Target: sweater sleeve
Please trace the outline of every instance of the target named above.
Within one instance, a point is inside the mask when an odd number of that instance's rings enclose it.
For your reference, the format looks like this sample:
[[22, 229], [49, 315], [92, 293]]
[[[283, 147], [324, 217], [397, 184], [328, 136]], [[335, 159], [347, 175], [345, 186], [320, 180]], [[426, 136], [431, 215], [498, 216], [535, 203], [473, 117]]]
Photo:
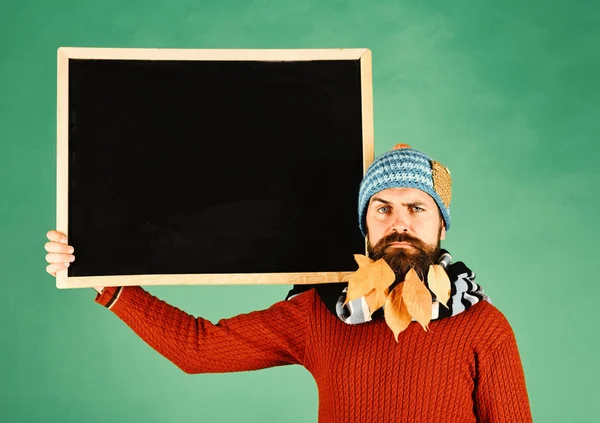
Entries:
[[216, 325], [203, 318], [196, 318], [155, 297], [140, 287], [107, 287], [102, 294], [97, 295], [96, 302], [108, 308], [122, 320], [151, 347], [168, 359], [186, 373], [219, 373], [252, 370], [288, 364], [303, 364], [307, 330], [313, 311], [315, 297], [314, 290], [285, 301], [278, 302], [266, 310], [252, 312], [221, 320]]
[[475, 397], [475, 409], [478, 422], [491, 423], [501, 423], [514, 422], [523, 423], [532, 422], [531, 414], [524, 374], [514, 334], [508, 323], [505, 322], [504, 328], [487, 351], [478, 358], [477, 379]]

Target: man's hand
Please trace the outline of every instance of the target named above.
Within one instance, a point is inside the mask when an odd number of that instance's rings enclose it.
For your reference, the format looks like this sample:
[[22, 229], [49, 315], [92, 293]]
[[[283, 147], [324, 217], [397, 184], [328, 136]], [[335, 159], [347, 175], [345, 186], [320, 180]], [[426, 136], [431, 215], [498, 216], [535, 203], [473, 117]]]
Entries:
[[75, 259], [74, 253], [74, 248], [67, 243], [67, 237], [62, 233], [55, 230], [52, 230], [47, 233], [47, 237], [49, 241], [45, 245], [45, 249], [48, 253], [46, 256], [46, 260], [49, 264], [47, 265], [46, 270], [49, 274], [55, 277], [57, 272], [65, 270]]
[[[52, 230], [47, 233], [47, 237], [49, 241], [45, 245], [45, 249], [48, 253], [46, 256], [46, 260], [49, 264], [46, 266], [46, 271], [55, 278], [57, 272], [65, 270], [69, 267], [70, 263], [75, 260], [74, 252], [74, 248], [68, 244], [67, 236], [57, 230]], [[101, 293], [103, 289], [102, 287], [93, 287], [97, 292]]]

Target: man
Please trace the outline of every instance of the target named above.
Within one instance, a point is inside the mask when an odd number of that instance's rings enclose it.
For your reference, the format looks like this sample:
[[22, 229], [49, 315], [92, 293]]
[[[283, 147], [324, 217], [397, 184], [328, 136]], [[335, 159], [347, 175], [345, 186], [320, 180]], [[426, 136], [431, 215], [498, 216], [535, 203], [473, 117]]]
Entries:
[[[342, 283], [310, 287], [294, 287], [287, 299], [267, 309], [222, 320], [215, 325], [205, 319], [193, 317], [159, 300], [139, 287], [105, 287], [94, 300], [111, 310], [152, 347], [187, 373], [227, 372], [251, 370], [289, 364], [301, 364], [310, 371], [319, 386], [319, 422], [529, 422], [531, 417], [523, 372], [513, 332], [503, 315], [492, 305], [474, 280], [474, 275], [461, 262], [450, 264], [450, 255], [439, 247], [450, 227], [451, 178], [446, 167], [406, 145], [400, 145], [376, 159], [367, 171], [360, 187], [358, 212], [360, 228], [368, 238], [368, 251], [372, 259], [383, 258], [395, 272], [394, 288], [412, 268], [421, 279], [426, 280], [428, 266], [440, 263], [445, 268], [451, 281], [451, 297], [445, 308], [432, 295], [429, 332], [413, 321], [395, 337], [378, 310], [370, 310], [364, 296], [345, 304], [346, 288]], [[49, 273], [54, 275], [75, 259], [62, 234], [51, 230], [46, 248]]]

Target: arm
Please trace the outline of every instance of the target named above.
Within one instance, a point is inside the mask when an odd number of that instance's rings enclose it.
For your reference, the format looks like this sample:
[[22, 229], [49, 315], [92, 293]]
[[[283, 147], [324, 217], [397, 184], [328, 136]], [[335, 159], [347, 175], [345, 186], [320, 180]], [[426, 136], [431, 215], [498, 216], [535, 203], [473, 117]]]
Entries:
[[96, 302], [110, 309], [149, 345], [176, 365], [186, 373], [210, 373], [252, 370], [288, 364], [302, 364], [304, 357], [306, 335], [312, 314], [315, 296], [314, 291], [308, 292], [288, 301], [278, 302], [268, 309], [254, 312], [219, 321], [216, 325], [207, 320], [194, 317], [158, 299], [139, 287], [106, 287], [103, 292], [96, 297]]
[[508, 326], [508, 331], [498, 337], [493, 346], [484, 354], [478, 357], [476, 389], [475, 396], [475, 409], [478, 422], [495, 423], [517, 422], [523, 423], [532, 421], [530, 408], [523, 370], [515, 338], [512, 329]]
[[[214, 372], [226, 372], [250, 370], [286, 364], [301, 363], [304, 358], [305, 339], [313, 309], [315, 296], [314, 292], [299, 296], [293, 300], [278, 303], [267, 310], [251, 313], [220, 321], [216, 326], [203, 318], [195, 318], [159, 300], [139, 287], [94, 287], [97, 292], [96, 302], [112, 310], [148, 344], [187, 373]], [[47, 234], [48, 241], [45, 245], [47, 266], [46, 271], [54, 277], [58, 271], [64, 271], [75, 259], [73, 247], [68, 245], [66, 234], [51, 229]]]

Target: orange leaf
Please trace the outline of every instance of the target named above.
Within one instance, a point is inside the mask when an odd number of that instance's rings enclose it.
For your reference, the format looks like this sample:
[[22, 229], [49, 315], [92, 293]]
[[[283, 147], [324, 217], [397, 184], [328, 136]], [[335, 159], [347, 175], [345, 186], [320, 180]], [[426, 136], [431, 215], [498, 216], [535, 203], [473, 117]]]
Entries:
[[418, 321], [425, 330], [428, 331], [428, 325], [432, 316], [432, 298], [430, 293], [413, 268], [411, 268], [405, 278], [402, 294], [403, 301], [406, 305], [408, 311], [414, 320]]
[[427, 278], [428, 282], [429, 289], [434, 293], [437, 298], [437, 301], [445, 307], [448, 308], [447, 303], [450, 298], [451, 288], [451, 284], [448, 276], [446, 272], [442, 266], [438, 265], [430, 265]]
[[354, 254], [355, 261], [356, 261], [359, 266], [360, 267], [365, 266], [373, 262], [372, 261], [369, 257], [359, 254]]
[[[388, 292], [387, 289], [395, 281], [395, 275], [393, 271], [383, 259], [378, 260], [374, 262], [362, 255], [355, 255], [355, 259], [359, 265], [359, 269], [349, 278], [347, 296], [344, 305], [351, 301], [368, 295], [371, 291], [375, 290], [374, 298], [371, 297], [369, 306], [372, 313], [383, 305]], [[373, 309], [370, 307], [377, 307]]]
[[396, 340], [398, 343], [398, 335], [408, 327], [412, 320], [402, 296], [404, 281], [395, 287], [390, 293], [387, 298], [384, 307], [384, 316], [387, 324], [393, 332]]
[[365, 300], [370, 311], [371, 315], [385, 304], [389, 291], [386, 287], [383, 291], [375, 289], [371, 291], [365, 296]]

